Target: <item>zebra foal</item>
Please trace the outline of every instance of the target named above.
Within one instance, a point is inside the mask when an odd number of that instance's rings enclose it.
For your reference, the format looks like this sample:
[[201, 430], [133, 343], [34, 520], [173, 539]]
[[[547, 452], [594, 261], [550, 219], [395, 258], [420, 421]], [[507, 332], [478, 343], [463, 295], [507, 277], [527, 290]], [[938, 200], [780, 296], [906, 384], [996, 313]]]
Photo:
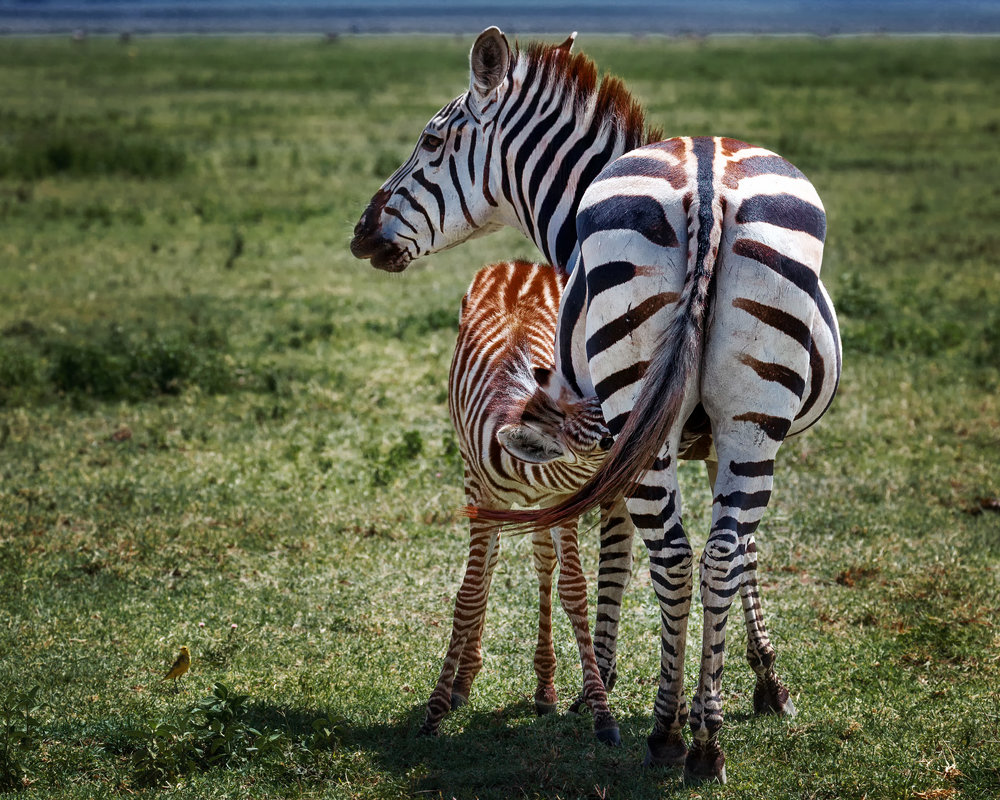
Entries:
[[[560, 303], [555, 346], [555, 374], [579, 398], [597, 397], [615, 443], [597, 472], [573, 496], [537, 511], [482, 508], [477, 519], [550, 527], [574, 520], [587, 508], [622, 501], [646, 545], [661, 618], [660, 673], [645, 764], [684, 766], [686, 779], [724, 781], [721, 684], [728, 613], [738, 592], [749, 631], [747, 658], [758, 678], [753, 707], [759, 713], [793, 713], [789, 693], [778, 677], [759, 602], [755, 532], [770, 499], [777, 451], [784, 439], [814, 425], [833, 400], [841, 369], [840, 339], [832, 303], [819, 277], [826, 231], [826, 215], [815, 188], [794, 166], [770, 151], [724, 137], [667, 138], [646, 126], [642, 110], [615, 78], [598, 82], [592, 62], [572, 52], [573, 36], [559, 46], [532, 45], [525, 51], [511, 47], [498, 28], [481, 33], [470, 53], [470, 89], [431, 117], [414, 152], [375, 194], [356, 227], [351, 252], [380, 269], [400, 272], [414, 259], [508, 224], [524, 233], [548, 259], [571, 273]], [[713, 489], [712, 526], [698, 567], [704, 620], [700, 674], [690, 710], [684, 692], [683, 665], [695, 559], [682, 524], [676, 461], [682, 458], [705, 459]], [[611, 661], [598, 664], [608, 680], [614, 678]], [[690, 720], [692, 742], [689, 749], [681, 732]]]
[[[551, 371], [557, 312], [564, 277], [549, 267], [514, 260], [482, 268], [462, 300], [458, 337], [449, 375], [449, 410], [465, 465], [465, 496], [470, 507], [500, 511], [519, 505], [550, 504], [579, 488], [599, 465], [610, 442], [596, 398], [581, 399]], [[551, 628], [551, 597], [553, 569], [559, 563], [558, 596], [576, 635], [583, 671], [583, 698], [593, 710], [597, 738], [612, 744], [620, 743], [617, 724], [609, 709], [603, 677], [599, 671], [588, 626], [587, 588], [579, 557], [576, 520], [568, 520], [550, 530], [533, 531], [533, 561], [539, 584], [539, 629], [534, 661], [537, 683], [534, 700], [539, 715], [555, 710], [555, 659]], [[438, 683], [429, 700], [421, 734], [434, 735], [446, 713], [467, 701], [472, 683], [482, 666], [481, 637], [491, 578], [500, 550], [501, 532], [499, 523], [473, 517], [470, 521], [470, 548], [465, 574], [456, 599], [451, 638]], [[629, 575], [632, 535], [623, 512], [604, 516], [605, 567], [615, 563]], [[598, 638], [615, 638], [612, 629]]]

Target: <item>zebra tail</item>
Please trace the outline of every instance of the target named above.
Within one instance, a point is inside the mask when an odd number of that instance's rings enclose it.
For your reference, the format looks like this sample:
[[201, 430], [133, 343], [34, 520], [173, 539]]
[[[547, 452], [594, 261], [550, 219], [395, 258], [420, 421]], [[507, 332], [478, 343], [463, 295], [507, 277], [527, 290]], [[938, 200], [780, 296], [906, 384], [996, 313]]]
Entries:
[[[716, 263], [723, 215], [713, 204], [705, 215], [700, 212], [694, 203], [688, 213], [689, 242], [698, 244], [696, 248], [689, 244], [687, 277], [673, 320], [663, 333], [645, 373], [642, 387], [633, 408], [601, 467], [578, 491], [555, 505], [537, 509], [503, 510], [467, 507], [463, 513], [478, 519], [506, 523], [529, 530], [559, 527], [571, 522], [590, 509], [618, 499], [635, 487], [644, 473], [651, 467], [676, 422], [690, 381], [696, 379], [704, 348], [705, 320]], [[698, 235], [706, 224], [709, 229], [707, 235]]]

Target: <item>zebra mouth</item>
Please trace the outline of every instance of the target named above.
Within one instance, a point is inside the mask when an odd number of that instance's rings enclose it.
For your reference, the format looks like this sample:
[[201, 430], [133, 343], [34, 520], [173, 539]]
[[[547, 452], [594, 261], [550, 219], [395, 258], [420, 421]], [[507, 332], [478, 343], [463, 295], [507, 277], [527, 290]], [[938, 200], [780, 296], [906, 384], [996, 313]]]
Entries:
[[379, 239], [373, 240], [357, 235], [351, 242], [351, 251], [354, 256], [360, 259], [368, 259], [374, 268], [389, 272], [401, 272], [406, 268], [411, 260], [411, 256], [406, 250], [391, 242]]
[[406, 269], [411, 260], [409, 254], [404, 250], [395, 248], [389, 253], [379, 252], [371, 256], [370, 262], [373, 267], [380, 270], [388, 272], [400, 272]]

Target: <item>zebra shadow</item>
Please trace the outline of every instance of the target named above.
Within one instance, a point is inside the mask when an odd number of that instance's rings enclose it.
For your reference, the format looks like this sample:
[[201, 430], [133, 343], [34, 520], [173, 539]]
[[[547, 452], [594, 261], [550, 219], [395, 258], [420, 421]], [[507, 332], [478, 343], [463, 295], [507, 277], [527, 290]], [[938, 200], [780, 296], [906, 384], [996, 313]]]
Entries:
[[634, 798], [683, 796], [679, 770], [650, 770], [641, 768], [650, 722], [647, 715], [619, 718], [623, 747], [612, 748], [596, 740], [589, 713], [578, 715], [562, 712], [537, 718], [531, 698], [526, 696], [498, 708], [477, 707], [475, 701], [447, 716], [437, 737], [423, 737], [416, 735], [426, 711], [423, 703], [413, 705], [388, 722], [369, 724], [345, 723], [343, 745], [378, 775], [398, 782], [396, 789], [409, 796], [508, 800], [513, 797], [629, 797]]

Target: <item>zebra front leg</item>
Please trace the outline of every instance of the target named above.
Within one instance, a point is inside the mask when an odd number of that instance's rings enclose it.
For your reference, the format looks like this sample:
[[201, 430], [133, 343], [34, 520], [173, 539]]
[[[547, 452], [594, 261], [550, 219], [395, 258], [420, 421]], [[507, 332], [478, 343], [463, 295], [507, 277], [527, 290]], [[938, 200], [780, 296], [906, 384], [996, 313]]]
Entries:
[[609, 745], [616, 746], [621, 744], [618, 724], [609, 708], [605, 686], [599, 671], [589, 630], [587, 595], [587, 587], [579, 556], [577, 529], [575, 525], [553, 529], [552, 536], [557, 545], [556, 549], [560, 565], [558, 588], [561, 603], [572, 625], [579, 649], [583, 678], [583, 695], [593, 714], [593, 723], [597, 738]]
[[675, 767], [684, 765], [687, 749], [681, 732], [689, 716], [683, 688], [685, 649], [688, 617], [690, 608], [693, 554], [681, 522], [679, 489], [672, 457], [655, 458], [653, 465], [627, 498], [626, 503], [633, 524], [642, 537], [649, 552], [651, 580], [659, 602], [661, 623], [661, 657], [658, 689], [655, 701], [653, 730], [648, 738], [644, 765]]
[[791, 717], [797, 713], [788, 691], [778, 676], [774, 668], [776, 653], [767, 633], [760, 602], [757, 578], [757, 550], [754, 535], [750, 533], [745, 539], [745, 567], [740, 589], [743, 610], [748, 632], [747, 659], [757, 678], [754, 694], [754, 711], [758, 714], [774, 714]]
[[[607, 692], [612, 691], [617, 679], [616, 656], [617, 637], [622, 598], [631, 578], [634, 530], [623, 499], [601, 508], [600, 558], [598, 576], [596, 623], [594, 631], [594, 650], [599, 670]], [[582, 691], [570, 708], [570, 713], [578, 713], [586, 704]]]
[[597, 600], [597, 611], [594, 638], [594, 650], [606, 690], [610, 692], [617, 681], [617, 638], [623, 594], [630, 581], [633, 561], [633, 540], [635, 532], [623, 498], [608, 507], [602, 508]]
[[[470, 550], [464, 578], [456, 598], [451, 639], [437, 684], [428, 701], [425, 719], [419, 731], [419, 735], [436, 735], [441, 721], [453, 705], [452, 691], [459, 662], [464, 656], [468, 665], [474, 662], [481, 664], [481, 656], [479, 652], [479, 639], [485, 614], [491, 578], [500, 551], [500, 527], [492, 523], [470, 520]], [[466, 646], [471, 641], [474, 645], [474, 652], [470, 657], [465, 657]]]
[[557, 696], [554, 684], [556, 661], [552, 636], [552, 580], [556, 562], [556, 556], [552, 539], [547, 530], [541, 529], [533, 531], [533, 562], [538, 580], [539, 594], [539, 613], [538, 636], [534, 661], [534, 667], [537, 678], [537, 685], [534, 697], [535, 712], [540, 716], [552, 713], [556, 710]]
[[715, 483], [712, 528], [701, 559], [701, 595], [704, 618], [702, 654], [698, 689], [692, 703], [691, 720], [693, 743], [685, 764], [685, 780], [689, 782], [713, 780], [725, 783], [725, 758], [718, 739], [723, 722], [721, 687], [725, 650], [725, 632], [733, 596], [743, 588], [747, 563], [746, 549], [769, 501], [772, 485], [772, 470], [761, 465], [772, 464], [779, 443], [773, 442], [767, 447], [746, 445], [750, 437], [720, 435], [717, 441], [719, 456], [719, 473]]

